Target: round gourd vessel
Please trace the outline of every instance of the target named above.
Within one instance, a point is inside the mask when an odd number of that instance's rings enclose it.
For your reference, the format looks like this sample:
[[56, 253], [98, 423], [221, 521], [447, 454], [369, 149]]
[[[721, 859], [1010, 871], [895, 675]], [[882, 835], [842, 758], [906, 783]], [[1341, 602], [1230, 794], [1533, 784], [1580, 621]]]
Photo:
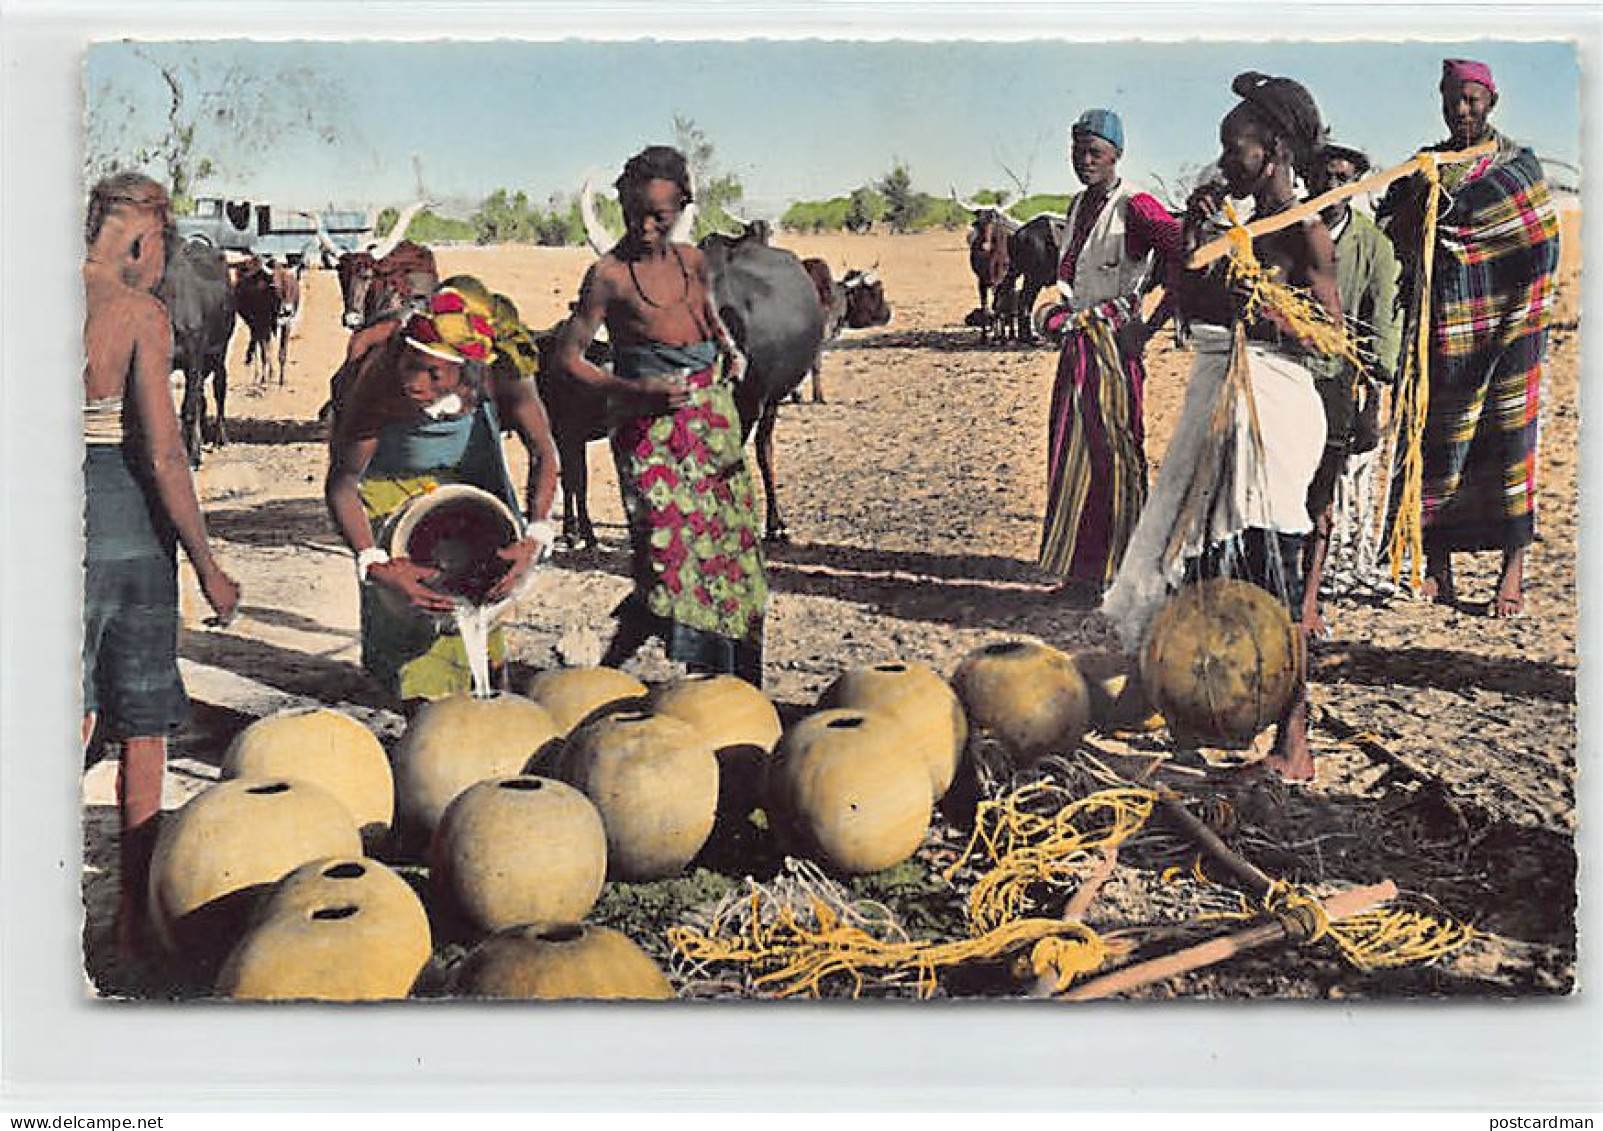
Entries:
[[414, 833], [426, 838], [436, 827], [447, 806], [467, 788], [483, 780], [523, 774], [559, 733], [546, 709], [520, 695], [502, 693], [483, 698], [461, 695], [439, 699], [424, 706], [413, 719], [394, 752], [397, 799], [402, 818]]
[[403, 879], [378, 861], [357, 856], [313, 861], [288, 874], [268, 895], [252, 926], [225, 963], [216, 988], [223, 996], [254, 1000], [299, 999], [337, 1001], [382, 1000], [406, 997], [430, 958], [432, 946], [428, 918], [420, 901]]
[[892, 715], [901, 723], [907, 737], [909, 751], [921, 759], [929, 771], [934, 798], [940, 799], [950, 787], [968, 740], [968, 723], [962, 704], [948, 683], [929, 666], [911, 662], [895, 661], [852, 670], [839, 677], [820, 700], [820, 707], [851, 709]]
[[566, 736], [600, 710], [646, 696], [649, 690], [644, 683], [627, 673], [606, 667], [592, 667], [555, 670], [535, 673], [525, 685], [524, 695], [547, 710], [560, 734]]
[[287, 777], [319, 784], [343, 802], [365, 835], [380, 835], [388, 830], [393, 818], [395, 788], [389, 761], [380, 740], [362, 723], [338, 711], [317, 706], [282, 711], [253, 722], [235, 737], [223, 759], [224, 778], [254, 778]]
[[634, 942], [614, 929], [584, 924], [536, 925], [515, 927], [485, 940], [465, 959], [454, 981], [458, 994], [471, 997], [518, 999], [633, 999], [664, 1000], [674, 998], [673, 988], [659, 966]]
[[437, 829], [431, 851], [434, 884], [452, 897], [466, 919], [484, 931], [537, 922], [578, 922], [591, 910], [601, 891], [607, 873], [607, 842], [601, 815], [583, 793], [569, 785], [549, 778], [522, 775], [484, 781], [469, 788], [451, 803]]
[[1090, 728], [1103, 733], [1120, 730], [1148, 730], [1162, 724], [1144, 690], [1139, 669], [1139, 658], [1109, 650], [1093, 650], [1075, 653], [1073, 659], [1085, 682], [1090, 697]]
[[264, 891], [307, 861], [334, 856], [361, 856], [361, 836], [348, 808], [328, 791], [312, 783], [284, 778], [239, 778], [218, 783], [199, 794], [163, 821], [151, 862], [148, 910], [158, 938], [170, 949], [195, 957], [198, 966], [220, 958], [237, 942]]
[[677, 718], [695, 728], [715, 751], [734, 746], [755, 746], [766, 752], [772, 751], [783, 730], [776, 707], [760, 690], [736, 676], [724, 674], [690, 674], [657, 688], [651, 693], [651, 709], [656, 713]]
[[1211, 579], [1183, 587], [1169, 599], [1151, 623], [1139, 666], [1145, 688], [1178, 742], [1188, 745], [1241, 749], [1285, 713], [1302, 678], [1305, 658], [1302, 634], [1281, 602], [1260, 586], [1234, 579]]
[[954, 674], [953, 685], [966, 710], [971, 725], [991, 732], [1026, 759], [1073, 748], [1084, 734], [1090, 717], [1090, 698], [1084, 680], [1069, 655], [1039, 642], [1017, 640], [985, 645], [966, 656]]
[[909, 858], [923, 842], [931, 822], [933, 802], [925, 763], [906, 754], [907, 738], [899, 721], [890, 716], [847, 709], [830, 709], [807, 716], [784, 734], [769, 772], [769, 806], [784, 831], [802, 851], [840, 873], [857, 874], [879, 871]]
[[634, 709], [598, 719], [573, 732], [556, 762], [556, 774], [582, 791], [599, 809], [606, 831], [609, 875], [616, 879], [636, 882], [678, 875], [704, 846], [714, 826], [719, 796], [719, 766], [713, 750], [695, 728], [673, 717]]

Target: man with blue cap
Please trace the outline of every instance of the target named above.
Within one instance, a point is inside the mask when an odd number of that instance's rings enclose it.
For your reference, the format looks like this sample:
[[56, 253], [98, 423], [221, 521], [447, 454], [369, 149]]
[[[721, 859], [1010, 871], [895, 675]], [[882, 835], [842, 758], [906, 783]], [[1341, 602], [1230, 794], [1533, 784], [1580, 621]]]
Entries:
[[1141, 318], [1141, 297], [1154, 281], [1168, 278], [1181, 261], [1181, 225], [1149, 194], [1131, 192], [1116, 176], [1125, 137], [1120, 117], [1111, 109], [1095, 108], [1083, 112], [1071, 128], [1071, 158], [1076, 175], [1085, 187], [1070, 206], [1058, 281], [1067, 301], [1049, 315], [1045, 326], [1064, 340], [1049, 417], [1048, 499], [1039, 559], [1042, 568], [1064, 579], [1063, 593], [1083, 603], [1094, 604], [1116, 572], [1147, 495], [1142, 412], [1145, 342], [1168, 311], [1162, 306], [1149, 325]]

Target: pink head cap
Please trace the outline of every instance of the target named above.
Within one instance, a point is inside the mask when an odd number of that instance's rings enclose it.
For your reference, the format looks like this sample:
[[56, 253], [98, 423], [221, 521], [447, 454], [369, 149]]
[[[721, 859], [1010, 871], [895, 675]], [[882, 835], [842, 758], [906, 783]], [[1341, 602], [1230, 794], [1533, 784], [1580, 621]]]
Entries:
[[1485, 86], [1495, 97], [1497, 89], [1489, 66], [1482, 62], [1466, 59], [1447, 59], [1443, 61], [1442, 82], [1443, 87], [1449, 81], [1474, 82]]

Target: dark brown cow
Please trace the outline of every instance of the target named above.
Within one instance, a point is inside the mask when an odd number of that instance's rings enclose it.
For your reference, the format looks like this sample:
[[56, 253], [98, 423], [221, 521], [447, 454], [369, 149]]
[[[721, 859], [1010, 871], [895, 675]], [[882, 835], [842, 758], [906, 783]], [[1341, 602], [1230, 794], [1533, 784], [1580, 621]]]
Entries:
[[989, 337], [998, 319], [1006, 320], [1013, 312], [1007, 300], [1008, 293], [1002, 286], [1010, 271], [1010, 237], [1017, 227], [1000, 209], [992, 206], [978, 206], [969, 235], [969, 262], [976, 279], [979, 301], [978, 309], [968, 320], [980, 327], [983, 337]]
[[289, 335], [298, 312], [300, 298], [299, 271], [269, 259], [265, 265], [254, 255], [241, 264], [234, 282], [235, 307], [249, 334], [245, 364], [256, 364], [256, 384], [263, 385], [270, 379], [272, 367], [270, 352], [275, 336], [277, 340], [278, 380], [280, 385], [284, 385]]
[[[851, 270], [839, 281], [835, 280], [827, 263], [823, 259], [809, 258], [801, 262], [817, 290], [825, 319], [824, 338], [811, 371], [813, 403], [824, 403], [821, 382], [822, 353], [846, 328], [857, 329], [888, 324], [892, 313], [884, 297], [883, 284], [872, 268], [867, 271]], [[800, 400], [799, 387], [792, 395], [793, 400]]]

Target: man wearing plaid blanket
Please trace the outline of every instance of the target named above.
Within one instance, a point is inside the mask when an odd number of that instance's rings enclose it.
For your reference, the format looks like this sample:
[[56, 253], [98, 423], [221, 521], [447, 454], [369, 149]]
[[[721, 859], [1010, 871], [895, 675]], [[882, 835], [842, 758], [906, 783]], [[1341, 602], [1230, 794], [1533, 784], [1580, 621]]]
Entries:
[[[1559, 221], [1537, 155], [1491, 128], [1488, 120], [1499, 94], [1489, 67], [1474, 60], [1446, 59], [1440, 84], [1443, 117], [1452, 137], [1434, 149], [1455, 150], [1494, 140], [1496, 152], [1473, 161], [1441, 168], [1443, 196], [1434, 239], [1432, 284], [1423, 309], [1429, 331], [1428, 404], [1423, 445], [1422, 529], [1426, 561], [1423, 595], [1443, 603], [1456, 604], [1451, 559], [1453, 551], [1502, 551], [1504, 567], [1488, 615], [1506, 617], [1521, 613], [1524, 554], [1534, 538], [1536, 453], [1542, 369], [1556, 291], [1559, 250]], [[1402, 258], [1413, 328], [1423, 314], [1416, 272], [1422, 259], [1425, 184], [1418, 176], [1395, 183], [1378, 210]]]

